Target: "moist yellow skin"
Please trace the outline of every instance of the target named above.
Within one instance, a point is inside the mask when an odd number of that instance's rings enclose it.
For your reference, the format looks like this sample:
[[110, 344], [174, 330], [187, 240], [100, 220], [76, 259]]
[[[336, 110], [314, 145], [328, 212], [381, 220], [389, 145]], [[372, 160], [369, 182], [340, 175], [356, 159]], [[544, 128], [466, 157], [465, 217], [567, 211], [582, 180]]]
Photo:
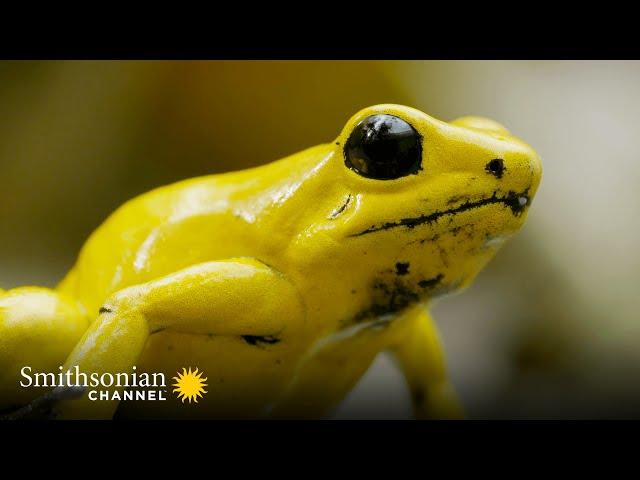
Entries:
[[[157, 189], [123, 204], [86, 242], [74, 267], [55, 290], [23, 288], [0, 293], [0, 409], [22, 405], [39, 392], [17, 387], [20, 363], [55, 372], [78, 364], [83, 372], [130, 372], [134, 364], [139, 371], [164, 372], [169, 380], [184, 367], [198, 367], [208, 379], [208, 393], [195, 405], [184, 405], [172, 396], [163, 402], [92, 402], [84, 398], [59, 402], [54, 409], [63, 418], [105, 418], [118, 417], [201, 418], [317, 418], [329, 414], [354, 386], [380, 351], [393, 352], [409, 384], [417, 418], [448, 418], [462, 415], [447, 377], [440, 341], [426, 308], [432, 297], [466, 287], [502, 244], [521, 227], [541, 178], [538, 154], [495, 122], [471, 116], [446, 124], [410, 107], [379, 105], [362, 110], [349, 120], [336, 140], [258, 168], [192, 179]], [[363, 119], [379, 112], [404, 118], [423, 138], [422, 170], [391, 181], [365, 178], [345, 166], [343, 147], [354, 127]], [[502, 159], [505, 170], [499, 178], [486, 169], [491, 159]]]

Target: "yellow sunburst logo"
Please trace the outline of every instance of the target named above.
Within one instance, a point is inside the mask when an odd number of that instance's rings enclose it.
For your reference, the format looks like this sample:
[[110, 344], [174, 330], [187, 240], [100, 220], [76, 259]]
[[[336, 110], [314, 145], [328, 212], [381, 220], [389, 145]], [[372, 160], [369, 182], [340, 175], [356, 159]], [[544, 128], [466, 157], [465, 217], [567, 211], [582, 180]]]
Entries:
[[204, 394], [208, 392], [203, 388], [209, 385], [206, 385], [207, 378], [202, 378], [203, 372], [199, 372], [197, 367], [193, 372], [190, 366], [188, 370], [184, 368], [182, 369], [182, 373], [178, 372], [176, 377], [172, 377], [177, 382], [171, 386], [177, 387], [172, 391], [177, 394], [179, 399], [181, 398], [183, 404], [187, 398], [190, 404], [193, 401], [198, 404], [198, 397], [202, 398]]

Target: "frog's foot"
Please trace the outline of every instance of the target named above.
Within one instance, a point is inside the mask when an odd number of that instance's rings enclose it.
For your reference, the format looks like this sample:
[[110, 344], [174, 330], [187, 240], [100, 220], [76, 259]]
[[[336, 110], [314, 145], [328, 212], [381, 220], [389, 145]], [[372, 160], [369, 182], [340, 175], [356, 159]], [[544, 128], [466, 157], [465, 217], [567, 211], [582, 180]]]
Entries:
[[[53, 290], [36, 287], [24, 287], [0, 292], [0, 411], [16, 413], [17, 409], [31, 407], [30, 413], [39, 412], [57, 396], [48, 396], [46, 401], [42, 398], [43, 388], [30, 385], [24, 386], [27, 382], [23, 372], [58, 373], [61, 365], [87, 328], [89, 321], [82, 308], [72, 299]], [[35, 401], [36, 397], [41, 397], [40, 402]], [[30, 405], [33, 400], [36, 405]], [[22, 415], [29, 413], [25, 410]]]

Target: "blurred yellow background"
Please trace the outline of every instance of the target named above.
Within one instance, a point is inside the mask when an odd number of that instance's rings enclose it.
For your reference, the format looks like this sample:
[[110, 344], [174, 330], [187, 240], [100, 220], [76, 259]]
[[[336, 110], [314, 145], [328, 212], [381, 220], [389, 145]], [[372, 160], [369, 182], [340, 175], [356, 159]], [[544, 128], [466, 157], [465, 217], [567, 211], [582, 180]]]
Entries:
[[[265, 163], [315, 144], [332, 140], [355, 111], [380, 102], [408, 104], [444, 121], [470, 114], [492, 117], [533, 146], [543, 158], [544, 177], [524, 230], [503, 249], [467, 292], [435, 302], [434, 312], [442, 331], [454, 381], [472, 418], [595, 418], [640, 417], [640, 389], [635, 385], [640, 372], [640, 328], [637, 306], [640, 266], [637, 186], [640, 175], [640, 62], [498, 61], [282, 61], [132, 62], [81, 61], [0, 62], [0, 288], [32, 284], [53, 286], [69, 268], [88, 234], [114, 209], [130, 197], [154, 187], [188, 177], [243, 168]], [[411, 412], [404, 382], [383, 356], [335, 414], [336, 418], [407, 418]]]

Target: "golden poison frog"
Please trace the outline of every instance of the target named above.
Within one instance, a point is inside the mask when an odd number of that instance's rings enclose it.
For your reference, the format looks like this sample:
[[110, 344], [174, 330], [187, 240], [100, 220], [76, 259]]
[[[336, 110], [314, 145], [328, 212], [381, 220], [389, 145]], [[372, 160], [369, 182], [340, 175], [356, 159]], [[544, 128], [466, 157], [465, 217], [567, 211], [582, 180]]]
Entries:
[[35, 371], [56, 373], [73, 369], [88, 373], [161, 372], [170, 380], [190, 366], [204, 374], [206, 386], [197, 403], [185, 404], [170, 394], [165, 401], [123, 401], [118, 394], [107, 400], [91, 400], [85, 388], [64, 396], [64, 387], [47, 408], [54, 418], [315, 418], [326, 416], [344, 399], [381, 351], [391, 352], [405, 376], [417, 418], [457, 418], [462, 413], [446, 372], [442, 347], [428, 309], [431, 298], [466, 287], [508, 237], [520, 230], [541, 177], [541, 163], [535, 151], [493, 120], [468, 116], [446, 124], [412, 108], [387, 104], [363, 109], [350, 119], [336, 139], [258, 168], [185, 180], [141, 195], [118, 208], [86, 241], [73, 268], [55, 289], [24, 287], [0, 292], [0, 410], [35, 411], [44, 391], [20, 386], [25, 364]]

